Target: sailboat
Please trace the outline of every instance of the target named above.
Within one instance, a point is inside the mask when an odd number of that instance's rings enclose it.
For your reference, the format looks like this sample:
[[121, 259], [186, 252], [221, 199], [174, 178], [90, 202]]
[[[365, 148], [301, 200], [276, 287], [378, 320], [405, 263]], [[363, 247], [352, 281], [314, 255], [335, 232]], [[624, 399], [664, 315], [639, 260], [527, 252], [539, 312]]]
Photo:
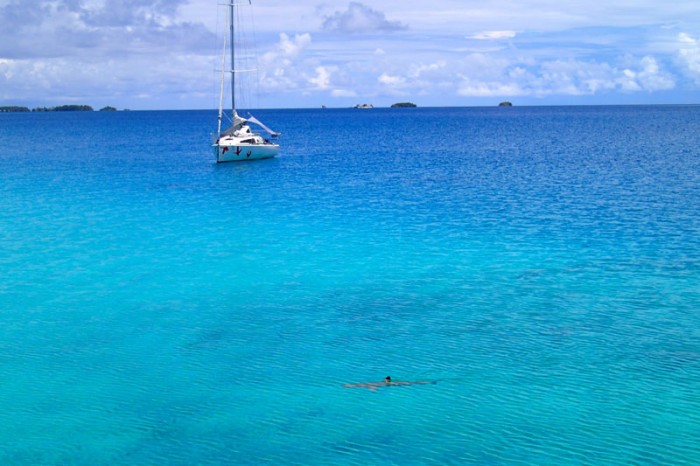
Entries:
[[[239, 115], [236, 108], [236, 73], [252, 70], [236, 70], [235, 31], [235, 16], [238, 5], [235, 0], [229, 0], [228, 6], [229, 28], [228, 48], [225, 38], [222, 57], [222, 67], [218, 122], [218, 127], [213, 146], [215, 150], [217, 162], [241, 161], [270, 158], [277, 156], [280, 145], [276, 142], [280, 134], [270, 129], [261, 122], [251, 115], [245, 118]], [[231, 95], [231, 103], [230, 126], [222, 131], [223, 120], [226, 115], [223, 108], [226, 75], [230, 75]], [[226, 56], [230, 52], [230, 69], [226, 70]], [[250, 125], [256, 125], [255, 130]]]

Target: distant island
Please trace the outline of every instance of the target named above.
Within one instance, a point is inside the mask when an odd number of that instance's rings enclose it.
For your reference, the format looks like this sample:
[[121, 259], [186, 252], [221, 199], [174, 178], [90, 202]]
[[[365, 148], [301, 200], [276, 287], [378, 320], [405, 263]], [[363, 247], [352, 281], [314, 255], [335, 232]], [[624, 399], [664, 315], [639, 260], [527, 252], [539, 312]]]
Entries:
[[391, 105], [391, 108], [413, 108], [417, 107], [417, 105], [413, 103], [409, 102], [401, 102], [399, 103], [395, 103]]
[[56, 112], [79, 111], [94, 111], [92, 107], [88, 105], [65, 105], [61, 106], [47, 108], [47, 107], [33, 109], [32, 111], [37, 112]]
[[504, 102], [499, 103], [499, 107], [512, 107], [513, 105], [512, 103], [508, 101], [504, 101]]
[[[39, 107], [31, 109], [23, 106], [0, 106], [0, 113], [15, 112], [63, 112], [84, 111], [91, 112], [95, 110], [89, 105], [61, 105], [63, 106], [49, 107]], [[100, 109], [100, 111], [117, 111], [116, 107], [106, 106]]]
[[353, 108], [360, 109], [371, 109], [375, 107], [371, 104], [366, 104], [366, 103], [364, 104], [358, 104], [353, 107]]
[[0, 107], [0, 112], [30, 112], [30, 109], [26, 107], [16, 106], [2, 106], [4, 107]]

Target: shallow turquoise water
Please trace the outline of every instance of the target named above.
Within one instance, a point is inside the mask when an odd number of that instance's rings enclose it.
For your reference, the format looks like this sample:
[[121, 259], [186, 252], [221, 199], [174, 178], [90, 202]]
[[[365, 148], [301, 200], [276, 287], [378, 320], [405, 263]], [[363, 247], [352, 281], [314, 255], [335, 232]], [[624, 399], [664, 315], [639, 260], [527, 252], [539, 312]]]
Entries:
[[[216, 165], [207, 141], [216, 119], [213, 112], [142, 112], [0, 115], [0, 464], [699, 464], [700, 452], [700, 107], [683, 107], [568, 107], [489, 109], [268, 110], [255, 115], [283, 134], [281, 157], [268, 161]], [[389, 373], [396, 380], [437, 380], [437, 384], [367, 390], [342, 388], [344, 383], [382, 380]]]

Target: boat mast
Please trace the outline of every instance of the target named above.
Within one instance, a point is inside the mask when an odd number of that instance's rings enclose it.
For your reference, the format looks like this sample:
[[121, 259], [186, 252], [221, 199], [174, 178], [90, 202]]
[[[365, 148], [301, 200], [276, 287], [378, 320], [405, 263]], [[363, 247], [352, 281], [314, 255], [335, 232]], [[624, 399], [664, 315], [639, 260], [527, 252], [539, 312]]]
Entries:
[[217, 135], [221, 136], [221, 130], [223, 115], [224, 88], [225, 84], [226, 66], [226, 51], [227, 43], [226, 36], [224, 33], [224, 42], [222, 54], [221, 72], [220, 89], [219, 107], [218, 116], [218, 124]]
[[230, 38], [231, 60], [231, 98], [232, 114], [235, 115], [235, 58], [234, 35], [234, 16], [235, 0], [231, 0], [231, 3], [229, 4], [230, 14]]

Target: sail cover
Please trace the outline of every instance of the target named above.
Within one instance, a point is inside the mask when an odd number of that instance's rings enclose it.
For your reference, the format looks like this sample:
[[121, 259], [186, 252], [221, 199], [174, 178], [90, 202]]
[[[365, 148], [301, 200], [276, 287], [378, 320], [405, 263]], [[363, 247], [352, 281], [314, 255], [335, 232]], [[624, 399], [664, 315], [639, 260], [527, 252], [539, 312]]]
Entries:
[[246, 124], [248, 120], [242, 118], [234, 111], [232, 125], [227, 129], [221, 133], [221, 136], [229, 136], [239, 129], [245, 124]]
[[275, 137], [279, 136], [282, 133], [275, 132], [251, 115], [246, 119], [241, 117], [236, 113], [234, 113], [233, 118], [233, 122], [231, 126], [221, 133], [221, 136], [230, 136], [234, 134], [240, 128], [247, 123], [252, 123], [257, 125], [264, 129], [268, 133], [272, 136]]
[[254, 117], [254, 116], [250, 115], [247, 121], [255, 124], [261, 127], [262, 128], [272, 136], [279, 136], [281, 133], [276, 132], [270, 129], [261, 122]]

